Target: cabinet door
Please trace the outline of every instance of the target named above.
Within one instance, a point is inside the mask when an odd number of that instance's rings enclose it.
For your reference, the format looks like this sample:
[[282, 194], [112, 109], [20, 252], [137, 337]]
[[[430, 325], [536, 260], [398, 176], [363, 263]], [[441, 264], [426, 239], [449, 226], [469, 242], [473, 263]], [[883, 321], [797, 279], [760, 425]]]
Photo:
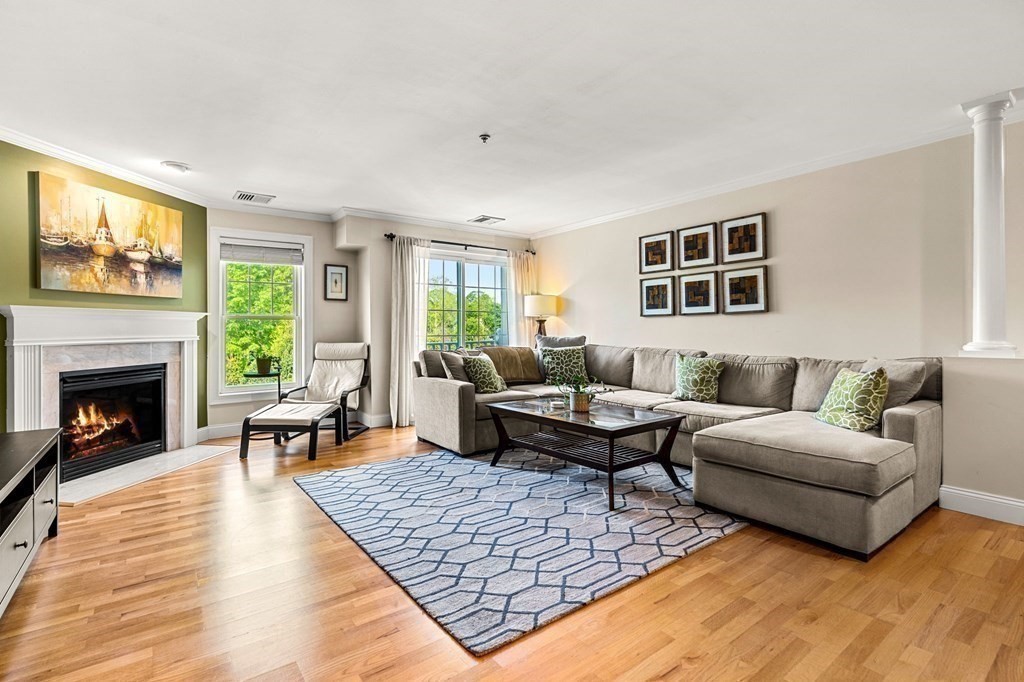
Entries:
[[36, 539], [45, 535], [56, 513], [57, 501], [57, 470], [55, 466], [37, 489], [34, 498], [34, 522]]
[[15, 520], [0, 539], [0, 596], [5, 595], [11, 586], [34, 546], [33, 521], [34, 516], [31, 500], [27, 500], [21, 511]]

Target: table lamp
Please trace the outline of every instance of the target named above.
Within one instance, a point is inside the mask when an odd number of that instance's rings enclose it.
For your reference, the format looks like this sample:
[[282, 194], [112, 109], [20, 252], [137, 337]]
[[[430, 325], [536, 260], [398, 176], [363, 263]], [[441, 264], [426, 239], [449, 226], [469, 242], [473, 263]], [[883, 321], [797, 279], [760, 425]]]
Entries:
[[524, 313], [526, 317], [537, 318], [537, 334], [544, 336], [546, 335], [546, 321], [547, 317], [556, 315], [557, 311], [557, 307], [558, 297], [553, 295], [525, 295]]

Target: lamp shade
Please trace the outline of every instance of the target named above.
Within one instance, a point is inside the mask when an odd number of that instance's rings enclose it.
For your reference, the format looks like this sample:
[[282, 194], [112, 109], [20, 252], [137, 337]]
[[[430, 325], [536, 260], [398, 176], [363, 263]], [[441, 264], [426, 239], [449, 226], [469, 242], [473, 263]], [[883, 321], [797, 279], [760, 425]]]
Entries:
[[525, 295], [524, 314], [527, 317], [545, 317], [556, 315], [558, 297], [553, 295]]

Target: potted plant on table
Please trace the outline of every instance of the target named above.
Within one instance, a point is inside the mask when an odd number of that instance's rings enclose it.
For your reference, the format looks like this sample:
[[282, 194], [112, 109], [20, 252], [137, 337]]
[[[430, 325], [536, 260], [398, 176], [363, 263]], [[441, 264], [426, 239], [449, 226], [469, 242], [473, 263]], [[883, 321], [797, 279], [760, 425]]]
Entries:
[[590, 404], [595, 396], [609, 391], [603, 383], [598, 384], [596, 377], [588, 377], [583, 375], [576, 374], [572, 375], [561, 375], [556, 377], [558, 390], [562, 393], [571, 411], [585, 413], [590, 411]]
[[255, 353], [253, 355], [256, 365], [257, 373], [265, 375], [270, 373], [275, 366], [275, 364], [279, 370], [280, 366], [280, 358], [273, 356], [269, 356], [259, 353]]

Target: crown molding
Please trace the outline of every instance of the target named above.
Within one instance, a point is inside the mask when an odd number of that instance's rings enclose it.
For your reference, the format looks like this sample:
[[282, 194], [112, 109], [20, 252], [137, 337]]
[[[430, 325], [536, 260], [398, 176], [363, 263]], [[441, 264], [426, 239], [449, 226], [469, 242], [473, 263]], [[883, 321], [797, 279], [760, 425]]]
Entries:
[[186, 201], [206, 207], [270, 215], [322, 222], [332, 222], [331, 216], [327, 214], [266, 207], [250, 206], [209, 197], [186, 190], [167, 183], [36, 138], [0, 125], [0, 140], [54, 158]]
[[[905, 142], [888, 145], [879, 145], [821, 158], [816, 160], [701, 188], [673, 198], [635, 208], [604, 215], [593, 218], [539, 231], [528, 235], [529, 239], [540, 239], [659, 210], [735, 191], [890, 154], [945, 140], [970, 135], [970, 121], [966, 121], [962, 124], [934, 131]], [[1024, 120], [1024, 109], [1010, 109], [1005, 116], [1006, 125]]]
[[478, 227], [445, 220], [410, 216], [383, 211], [350, 207], [342, 207], [333, 213], [331, 217], [336, 221], [348, 216], [358, 217], [414, 225], [432, 227], [469, 233], [514, 238], [524, 240], [529, 239], [529, 235], [508, 230]]
[[242, 203], [223, 200], [206, 199], [205, 207], [214, 209], [268, 215], [331, 224], [334, 220], [330, 214], [248, 205]]

